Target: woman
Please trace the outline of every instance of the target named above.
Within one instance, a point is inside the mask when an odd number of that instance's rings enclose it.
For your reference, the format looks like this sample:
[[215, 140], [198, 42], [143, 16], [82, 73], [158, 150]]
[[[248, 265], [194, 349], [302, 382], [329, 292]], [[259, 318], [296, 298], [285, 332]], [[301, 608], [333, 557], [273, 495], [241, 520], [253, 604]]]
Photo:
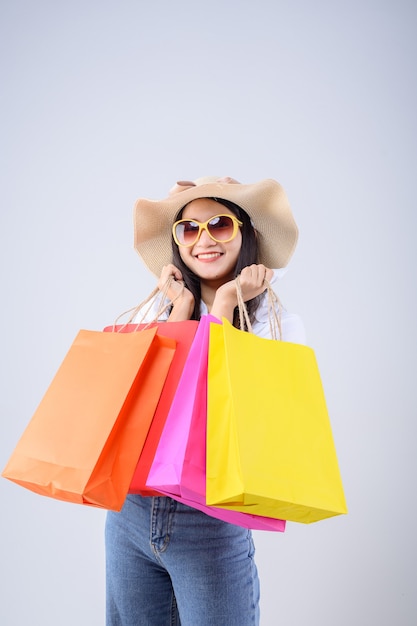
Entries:
[[[135, 246], [146, 265], [158, 278], [158, 285], [161, 291], [171, 277], [170, 288], [167, 295], [172, 304], [162, 319], [169, 321], [196, 319], [208, 312], [220, 319], [225, 318], [239, 328], [235, 277], [239, 276], [242, 295], [248, 309], [253, 332], [268, 338], [270, 328], [265, 293], [265, 279], [273, 284], [289, 261], [296, 244], [298, 232], [284, 191], [276, 181], [267, 180], [251, 185], [242, 185], [230, 178], [205, 178], [192, 182], [178, 182], [163, 201], [138, 200], [135, 207]], [[246, 626], [259, 624], [259, 582], [254, 557], [254, 547], [251, 531], [211, 517], [166, 497], [145, 497], [129, 494], [121, 513], [108, 512], [106, 526], [107, 604], [107, 626]], [[281, 320], [282, 338], [287, 341], [304, 342], [304, 331], [299, 317], [283, 311]], [[161, 308], [157, 298], [148, 318]]]

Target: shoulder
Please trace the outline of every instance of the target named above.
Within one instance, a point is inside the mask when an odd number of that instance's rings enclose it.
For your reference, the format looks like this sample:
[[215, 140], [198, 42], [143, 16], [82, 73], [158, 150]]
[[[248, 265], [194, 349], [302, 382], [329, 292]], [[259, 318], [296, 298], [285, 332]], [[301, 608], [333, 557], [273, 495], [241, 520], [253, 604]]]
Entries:
[[[281, 320], [282, 340], [293, 343], [306, 344], [306, 337], [305, 328], [302, 319], [298, 314], [289, 312], [285, 310], [281, 310]], [[265, 315], [259, 316], [259, 308], [256, 314], [256, 318], [252, 326], [253, 333], [260, 337], [271, 339], [271, 334], [269, 318], [267, 311]]]
[[[299, 315], [282, 308], [280, 313], [281, 317], [282, 340], [289, 342], [304, 344], [306, 343], [306, 335], [303, 321]], [[252, 326], [254, 334], [264, 338], [271, 338], [270, 326], [267, 295], [265, 293], [262, 297], [260, 304], [255, 314], [255, 320]], [[273, 290], [276, 291], [276, 285], [280, 278], [285, 272], [285, 270], [274, 270], [274, 276], [270, 282]]]

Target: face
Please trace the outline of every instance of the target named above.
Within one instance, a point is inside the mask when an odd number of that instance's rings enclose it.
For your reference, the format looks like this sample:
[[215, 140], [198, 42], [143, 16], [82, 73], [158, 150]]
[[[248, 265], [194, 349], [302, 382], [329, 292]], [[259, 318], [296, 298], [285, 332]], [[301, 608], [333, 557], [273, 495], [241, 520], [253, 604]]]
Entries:
[[[179, 253], [184, 263], [204, 282], [213, 282], [222, 283], [233, 279], [234, 270], [242, 244], [242, 237], [240, 227], [235, 237], [230, 242], [215, 242], [204, 229], [196, 243], [190, 247], [179, 246]], [[191, 201], [183, 211], [182, 219], [193, 219], [199, 222], [205, 222], [214, 216], [220, 214], [226, 214], [235, 215], [229, 209], [211, 199], [204, 198]]]

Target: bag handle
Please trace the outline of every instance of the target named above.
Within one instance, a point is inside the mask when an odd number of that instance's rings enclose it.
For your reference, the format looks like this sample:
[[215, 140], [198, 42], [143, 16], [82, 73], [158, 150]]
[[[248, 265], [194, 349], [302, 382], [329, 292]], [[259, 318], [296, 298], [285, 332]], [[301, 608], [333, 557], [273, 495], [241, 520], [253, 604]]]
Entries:
[[236, 289], [237, 295], [237, 303], [239, 315], [239, 321], [240, 327], [243, 331], [246, 323], [247, 332], [253, 333], [253, 331], [249, 316], [246, 305], [243, 299], [242, 291], [240, 281], [240, 276], [237, 276], [235, 280]]
[[[282, 305], [277, 295], [272, 288], [268, 280], [264, 278], [264, 283], [266, 287], [267, 296], [268, 316], [271, 337], [275, 340], [282, 340], [282, 327], [281, 323], [282, 313]], [[253, 334], [253, 331], [246, 305], [243, 299], [242, 291], [240, 281], [240, 275], [235, 278], [240, 328], [243, 330], [246, 324], [247, 331]]]
[[[169, 299], [167, 295], [174, 277], [170, 275], [166, 282], [162, 288], [157, 287], [138, 305], [118, 315], [113, 324], [113, 332], [120, 332], [129, 324], [131, 323], [136, 316], [146, 304], [149, 304], [137, 325], [136, 330], [149, 312], [153, 304], [153, 300], [160, 291], [161, 297], [159, 300], [159, 304], [155, 314], [152, 320], [146, 323], [144, 330], [159, 319], [161, 315], [167, 311], [172, 305], [183, 293], [185, 286], [183, 281], [176, 281], [181, 285], [181, 289], [174, 299]], [[130, 314], [127, 320], [118, 331], [116, 331], [116, 326], [118, 321], [127, 314]], [[168, 303], [164, 301], [168, 299]]]

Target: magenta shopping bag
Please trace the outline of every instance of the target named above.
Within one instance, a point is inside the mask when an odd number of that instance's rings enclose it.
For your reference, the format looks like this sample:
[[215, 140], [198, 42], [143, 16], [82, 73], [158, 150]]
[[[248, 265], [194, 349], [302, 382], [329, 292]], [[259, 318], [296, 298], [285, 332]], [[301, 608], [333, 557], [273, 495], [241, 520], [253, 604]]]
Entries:
[[148, 477], [147, 486], [216, 518], [247, 528], [283, 532], [285, 528], [285, 521], [206, 505], [205, 495], [206, 491], [206, 431], [207, 409], [207, 366], [210, 323], [220, 323], [218, 319], [210, 315], [202, 316], [184, 368]]
[[193, 413], [197, 409], [199, 402], [203, 401], [206, 410], [207, 371], [209, 318], [218, 321], [215, 317], [204, 316], [200, 322], [186, 360], [180, 380], [168, 414], [148, 476], [146, 483], [147, 486], [161, 493], [167, 492], [171, 495], [182, 495], [180, 486], [184, 460]]

